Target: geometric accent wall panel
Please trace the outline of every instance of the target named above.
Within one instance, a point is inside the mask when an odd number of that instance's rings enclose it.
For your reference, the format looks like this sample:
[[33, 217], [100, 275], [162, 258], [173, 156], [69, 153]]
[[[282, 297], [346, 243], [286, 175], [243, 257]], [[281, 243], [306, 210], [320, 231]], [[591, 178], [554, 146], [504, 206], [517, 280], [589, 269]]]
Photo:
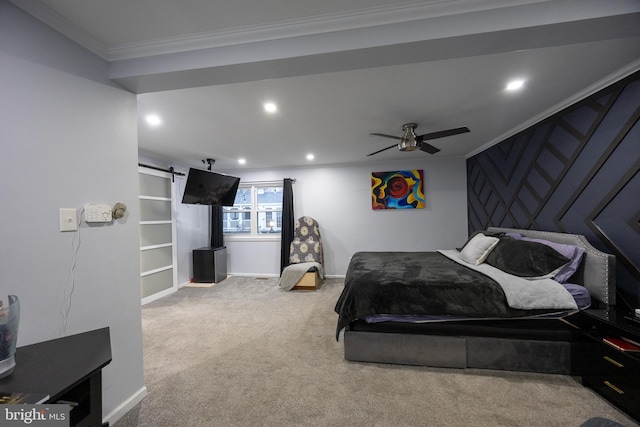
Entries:
[[617, 256], [616, 274], [618, 291], [618, 303], [640, 308], [640, 71], [472, 157], [467, 160], [468, 233], [491, 226], [496, 226], [555, 231], [582, 234], [595, 246]]

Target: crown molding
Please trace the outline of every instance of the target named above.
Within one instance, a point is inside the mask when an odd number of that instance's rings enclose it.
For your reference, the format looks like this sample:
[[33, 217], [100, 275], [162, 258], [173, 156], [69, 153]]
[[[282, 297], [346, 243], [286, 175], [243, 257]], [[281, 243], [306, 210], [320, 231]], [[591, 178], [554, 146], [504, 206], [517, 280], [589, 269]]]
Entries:
[[515, 127], [469, 153], [465, 155], [465, 159], [468, 159], [507, 139], [512, 137], [519, 133], [565, 109], [623, 79], [640, 70], [640, 59], [632, 62], [626, 66], [614, 72], [597, 82], [574, 94], [570, 97], [539, 114], [524, 122], [517, 127]]
[[551, 0], [514, 0], [506, 2], [502, 0], [418, 0], [406, 1], [395, 4], [361, 9], [346, 12], [318, 15], [300, 19], [285, 20], [263, 25], [247, 26], [175, 37], [139, 42], [106, 45], [61, 15], [38, 0], [10, 0], [15, 5], [99, 56], [108, 61], [126, 60], [196, 50], [299, 37], [407, 22], [454, 15], [521, 6], [539, 3], [546, 3]]
[[108, 60], [108, 51], [107, 46], [49, 7], [37, 0], [9, 0], [15, 5], [37, 19], [41, 21], [80, 45], [97, 55], [103, 59]]
[[[637, 0], [609, 0], [605, 2], [598, 0], [410, 0], [383, 6], [371, 7], [345, 12], [318, 15], [299, 19], [284, 20], [267, 24], [240, 27], [148, 41], [107, 45], [38, 0], [9, 0], [14, 4], [36, 18], [107, 61], [128, 60], [153, 56], [269, 41], [289, 39], [411, 22], [424, 21], [431, 19], [495, 11], [506, 11], [510, 17], [523, 21], [524, 25], [534, 18], [552, 22], [628, 13], [639, 10]], [[559, 13], [549, 13], [550, 9]]]
[[545, 3], [550, 0], [519, 0], [509, 1], [507, 5], [503, 0], [434, 0], [426, 1], [415, 0], [396, 4], [366, 8], [353, 11], [319, 15], [298, 19], [284, 20], [268, 24], [238, 27], [222, 30], [136, 43], [128, 43], [109, 46], [108, 51], [109, 60], [113, 61], [126, 60], [159, 55], [261, 42], [295, 38], [409, 22], [435, 18], [538, 3]]

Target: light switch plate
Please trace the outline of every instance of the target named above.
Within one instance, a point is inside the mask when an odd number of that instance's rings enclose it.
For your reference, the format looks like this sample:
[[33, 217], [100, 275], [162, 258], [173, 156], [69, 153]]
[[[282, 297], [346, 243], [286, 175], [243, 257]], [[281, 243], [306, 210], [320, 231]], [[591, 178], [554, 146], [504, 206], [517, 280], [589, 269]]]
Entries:
[[73, 208], [59, 208], [59, 226], [61, 232], [68, 231], [77, 231], [78, 227], [77, 220], [77, 209]]

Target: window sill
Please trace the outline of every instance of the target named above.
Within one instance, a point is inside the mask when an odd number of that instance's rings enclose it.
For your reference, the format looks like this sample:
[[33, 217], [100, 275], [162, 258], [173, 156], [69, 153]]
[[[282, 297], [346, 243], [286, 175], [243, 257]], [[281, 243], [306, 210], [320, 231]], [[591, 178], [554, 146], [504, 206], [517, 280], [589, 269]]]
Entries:
[[274, 241], [280, 242], [281, 238], [279, 234], [275, 235], [261, 236], [236, 236], [224, 234], [224, 242], [276, 242]]

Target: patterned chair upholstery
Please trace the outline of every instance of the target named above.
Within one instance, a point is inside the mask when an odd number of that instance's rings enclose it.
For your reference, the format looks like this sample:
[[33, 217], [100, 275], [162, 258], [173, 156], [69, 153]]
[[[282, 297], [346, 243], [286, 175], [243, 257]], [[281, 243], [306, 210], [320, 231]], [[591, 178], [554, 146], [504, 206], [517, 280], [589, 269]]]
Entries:
[[294, 238], [290, 245], [290, 264], [294, 264], [306, 262], [317, 262], [323, 265], [323, 256], [322, 245], [318, 223], [314, 218], [308, 216], [304, 216], [297, 219], [295, 223], [294, 234]]

